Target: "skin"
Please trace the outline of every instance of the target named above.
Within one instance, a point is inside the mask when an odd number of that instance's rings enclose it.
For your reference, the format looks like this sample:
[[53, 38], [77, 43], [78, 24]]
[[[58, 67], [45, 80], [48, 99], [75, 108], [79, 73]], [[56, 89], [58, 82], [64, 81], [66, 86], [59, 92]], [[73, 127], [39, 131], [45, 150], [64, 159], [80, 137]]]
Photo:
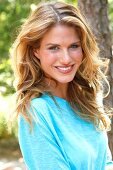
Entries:
[[[62, 98], [67, 98], [67, 91], [68, 83], [72, 81], [82, 61], [83, 57], [83, 53], [82, 51], [80, 39], [78, 34], [75, 28], [70, 26], [62, 25], [61, 26], [60, 24], [53, 27], [46, 33], [42, 39], [39, 49], [36, 49], [34, 53], [36, 57], [40, 60], [41, 66], [45, 74], [48, 78], [48, 80], [51, 86], [53, 95], [55, 95]], [[54, 85], [53, 81], [50, 82], [49, 78], [53, 78], [58, 82], [58, 86], [56, 88]]]

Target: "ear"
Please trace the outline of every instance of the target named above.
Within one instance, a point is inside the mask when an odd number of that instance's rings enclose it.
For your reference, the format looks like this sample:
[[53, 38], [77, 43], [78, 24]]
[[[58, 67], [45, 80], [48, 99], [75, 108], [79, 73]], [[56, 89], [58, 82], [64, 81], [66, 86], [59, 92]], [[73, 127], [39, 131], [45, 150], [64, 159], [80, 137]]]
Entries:
[[38, 49], [34, 49], [33, 52], [35, 56], [39, 59], [40, 59], [39, 54], [39, 50]]

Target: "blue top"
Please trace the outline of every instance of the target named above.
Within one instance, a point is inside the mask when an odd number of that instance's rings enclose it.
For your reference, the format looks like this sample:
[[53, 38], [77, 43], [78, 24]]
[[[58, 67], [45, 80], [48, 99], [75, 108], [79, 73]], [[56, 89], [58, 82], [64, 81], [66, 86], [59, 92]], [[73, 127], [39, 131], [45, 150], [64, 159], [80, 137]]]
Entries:
[[36, 98], [32, 100], [31, 105], [33, 109], [32, 113], [33, 117], [33, 129], [31, 130], [29, 125], [22, 116], [19, 119], [19, 142], [23, 157], [27, 166], [29, 170], [104, 170], [109, 165], [113, 164], [111, 160], [111, 155], [108, 146], [108, 141], [107, 137], [106, 132], [100, 132], [96, 130], [93, 124], [86, 121], [80, 118], [71, 108], [68, 102], [64, 99], [54, 96], [56, 101], [60, 107], [60, 108], [56, 105], [52, 98], [46, 94], [39, 97], [41, 98]]

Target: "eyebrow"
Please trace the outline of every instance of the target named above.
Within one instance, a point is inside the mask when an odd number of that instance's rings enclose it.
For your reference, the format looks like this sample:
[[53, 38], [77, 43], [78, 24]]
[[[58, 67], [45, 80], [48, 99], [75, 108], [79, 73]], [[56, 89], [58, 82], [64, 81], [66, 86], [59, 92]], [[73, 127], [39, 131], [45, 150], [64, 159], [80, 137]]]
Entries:
[[49, 43], [45, 45], [47, 46], [54, 45], [59, 46], [59, 44], [53, 43]]
[[[60, 46], [60, 44], [53, 43], [49, 43], [45, 45], [48, 46], [53, 45], [56, 46]], [[70, 43], [72, 44], [81, 43], [79, 42], [81, 41], [77, 41], [75, 42]]]

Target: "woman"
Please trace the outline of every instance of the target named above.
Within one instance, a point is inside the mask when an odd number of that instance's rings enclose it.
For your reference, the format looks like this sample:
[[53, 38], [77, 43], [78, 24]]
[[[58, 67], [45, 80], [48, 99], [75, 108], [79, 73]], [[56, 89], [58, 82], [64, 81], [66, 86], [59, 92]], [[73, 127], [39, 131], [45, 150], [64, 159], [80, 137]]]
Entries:
[[33, 170], [104, 170], [111, 167], [112, 168], [113, 163], [111, 160], [111, 155], [108, 146], [108, 141], [106, 131], [110, 125], [110, 121], [103, 106], [101, 107], [97, 101], [97, 94], [103, 90], [103, 80], [109, 85], [101, 68], [107, 68], [108, 62], [100, 60], [98, 56], [99, 51], [94, 37], [88, 25], [78, 9], [77, 9], [71, 5], [60, 2], [55, 2], [53, 3], [46, 3], [39, 5], [33, 13], [29, 17], [23, 26], [15, 42], [13, 52], [13, 64], [15, 76], [15, 85], [17, 92], [17, 103], [16, 110], [19, 117], [19, 141], [21, 150], [28, 169]]

